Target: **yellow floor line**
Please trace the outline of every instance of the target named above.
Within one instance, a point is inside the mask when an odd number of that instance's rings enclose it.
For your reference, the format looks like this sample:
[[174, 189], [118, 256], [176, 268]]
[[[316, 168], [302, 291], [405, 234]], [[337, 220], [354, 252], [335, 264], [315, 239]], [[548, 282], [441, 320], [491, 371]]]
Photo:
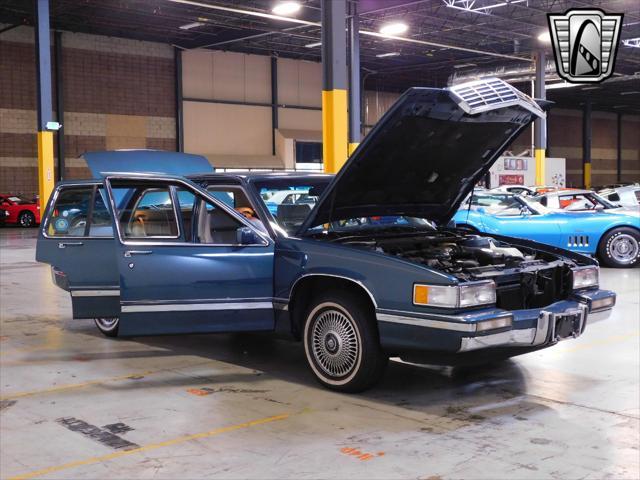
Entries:
[[149, 371], [136, 373], [132, 373], [125, 375], [111, 377], [73, 384], [67, 384], [43, 389], [19, 392], [0, 396], [0, 400], [9, 400], [31, 396], [41, 394], [53, 393], [66, 390], [81, 388], [94, 385], [121, 380], [123, 380], [152, 375], [166, 370], [157, 370], [155, 371]]
[[232, 426], [219, 428], [205, 432], [190, 435], [186, 435], [162, 442], [147, 445], [137, 448], [129, 450], [119, 451], [109, 454], [66, 463], [37, 470], [11, 477], [7, 480], [23, 480], [46, 475], [52, 473], [77, 467], [99, 463], [138, 453], [146, 452], [190, 441], [196, 439], [208, 438], [233, 431], [252, 427], [289, 418], [290, 414], [283, 414], [237, 424]]

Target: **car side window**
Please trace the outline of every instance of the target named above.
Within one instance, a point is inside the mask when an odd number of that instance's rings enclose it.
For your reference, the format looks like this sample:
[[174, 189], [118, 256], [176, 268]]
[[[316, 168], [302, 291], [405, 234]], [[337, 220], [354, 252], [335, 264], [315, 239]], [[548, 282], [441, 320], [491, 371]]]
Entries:
[[[238, 243], [238, 229], [244, 226], [243, 224], [221, 208], [202, 197], [182, 188], [177, 188], [177, 195], [180, 202], [180, 210], [182, 215], [186, 242], [214, 245], [232, 245]], [[219, 196], [224, 193], [226, 199], [233, 199], [231, 192], [216, 192], [215, 197], [223, 201]]]
[[169, 186], [153, 187], [146, 188], [141, 185], [132, 192], [125, 208], [119, 210], [120, 228], [124, 239], [178, 238], [178, 224]]
[[69, 187], [63, 188], [59, 191], [48, 217], [45, 227], [45, 231], [48, 236], [59, 237], [84, 237], [85, 233], [90, 204], [93, 197], [94, 186], [90, 185], [79, 187]]
[[233, 208], [242, 215], [257, 229], [264, 233], [267, 233], [264, 223], [258, 214], [254, 206], [249, 199], [245, 191], [240, 186], [211, 185], [206, 190], [215, 198], [223, 202], [227, 205]]
[[620, 197], [618, 193], [612, 193], [607, 196], [607, 199], [611, 201], [618, 202], [620, 201]]

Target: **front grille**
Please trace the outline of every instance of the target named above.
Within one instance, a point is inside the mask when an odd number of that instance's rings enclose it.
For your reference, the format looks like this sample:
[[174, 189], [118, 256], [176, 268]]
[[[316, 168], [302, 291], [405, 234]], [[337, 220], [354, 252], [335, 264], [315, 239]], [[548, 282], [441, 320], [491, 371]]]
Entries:
[[505, 275], [496, 279], [497, 297], [497, 307], [509, 310], [536, 308], [541, 308], [567, 298], [571, 292], [571, 270], [565, 267], [559, 266], [531, 272], [527, 272]]
[[476, 81], [468, 82], [450, 87], [450, 89], [462, 102], [461, 106], [468, 114], [475, 114], [494, 109], [497, 107], [505, 107], [514, 105], [518, 105], [526, 109], [539, 116], [545, 115], [538, 105], [528, 96], [502, 80], [495, 78], [491, 78]]

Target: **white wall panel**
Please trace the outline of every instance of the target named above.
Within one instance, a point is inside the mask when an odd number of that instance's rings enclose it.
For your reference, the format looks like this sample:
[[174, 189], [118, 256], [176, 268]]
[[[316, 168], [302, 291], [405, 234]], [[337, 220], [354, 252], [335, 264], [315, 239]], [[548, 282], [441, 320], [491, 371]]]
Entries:
[[214, 98], [220, 100], [245, 101], [245, 80], [244, 59], [245, 55], [237, 53], [216, 51], [212, 52], [213, 58], [213, 75], [212, 79], [213, 85]]
[[183, 97], [190, 98], [213, 99], [213, 57], [212, 52], [204, 50], [189, 50], [183, 52], [182, 57], [183, 81]]
[[320, 63], [304, 61], [298, 61], [299, 75], [299, 105], [306, 106], [313, 106], [320, 107], [321, 105], [322, 77], [321, 65]]
[[321, 106], [321, 101], [322, 79], [321, 67], [320, 63], [287, 59], [278, 59], [278, 99], [280, 104], [286, 104], [306, 106]]
[[252, 102], [258, 102], [271, 103], [271, 70], [270, 57], [255, 55], [245, 55], [245, 101]]
[[278, 103], [283, 104], [290, 104], [295, 105], [299, 104], [299, 82], [298, 61], [290, 59], [280, 58], [278, 61]]
[[278, 124], [280, 129], [288, 129], [309, 130], [322, 131], [322, 115], [320, 110], [310, 110], [294, 109], [278, 108], [279, 120]]
[[364, 103], [362, 107], [365, 113], [365, 125], [375, 125], [382, 115], [392, 106], [395, 101], [399, 98], [400, 94], [383, 92], [370, 91], [366, 91], [364, 97]]
[[200, 50], [191, 50], [183, 52], [183, 94], [185, 98], [194, 98], [267, 103], [271, 101], [270, 66], [270, 58], [266, 56], [250, 55], [228, 52]]
[[246, 106], [197, 102], [190, 102], [186, 101], [183, 108], [184, 112], [184, 137], [185, 151], [191, 153], [225, 155], [271, 155], [271, 109], [267, 107]]

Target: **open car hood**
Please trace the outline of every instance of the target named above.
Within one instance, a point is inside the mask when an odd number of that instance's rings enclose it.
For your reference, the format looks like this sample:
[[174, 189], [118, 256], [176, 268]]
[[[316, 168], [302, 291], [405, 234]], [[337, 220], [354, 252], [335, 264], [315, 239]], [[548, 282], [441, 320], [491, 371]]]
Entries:
[[81, 156], [86, 162], [94, 178], [101, 178], [112, 172], [125, 173], [157, 173], [183, 176], [196, 173], [213, 173], [214, 169], [206, 158], [200, 155], [164, 151], [148, 150], [117, 150], [113, 151], [87, 152]]
[[382, 118], [349, 159], [326, 189], [298, 233], [303, 234], [311, 228], [334, 221], [363, 217], [404, 215], [427, 218], [440, 224], [446, 223], [455, 213], [461, 202], [515, 138], [537, 117], [544, 117], [545, 113], [536, 102], [502, 80], [494, 78], [457, 85], [447, 89], [413, 88], [404, 93]]

